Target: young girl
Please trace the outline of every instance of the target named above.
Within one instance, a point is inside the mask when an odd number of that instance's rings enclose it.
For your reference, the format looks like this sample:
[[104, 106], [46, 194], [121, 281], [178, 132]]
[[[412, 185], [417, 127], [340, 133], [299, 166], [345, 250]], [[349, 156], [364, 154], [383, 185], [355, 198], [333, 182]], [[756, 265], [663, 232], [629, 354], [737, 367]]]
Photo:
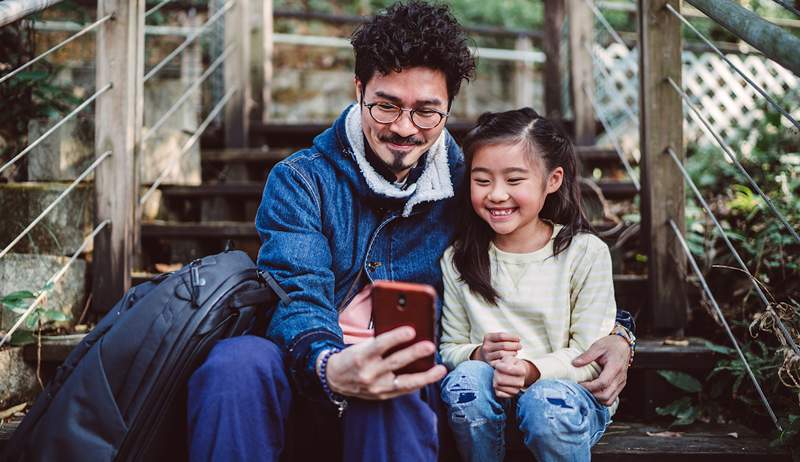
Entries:
[[598, 339], [610, 333], [616, 320], [610, 255], [607, 246], [590, 232], [581, 208], [575, 156], [571, 143], [554, 125], [530, 108], [483, 115], [464, 141], [469, 199], [459, 238], [443, 255], [444, 300], [440, 353], [450, 372], [444, 380], [442, 394], [462, 458], [472, 461], [502, 461], [505, 454], [505, 427], [520, 429], [510, 431], [542, 462], [554, 460], [589, 461], [592, 447], [602, 435], [613, 411], [601, 404], [578, 383], [596, 378], [600, 371], [595, 363], [579, 368], [570, 363]]

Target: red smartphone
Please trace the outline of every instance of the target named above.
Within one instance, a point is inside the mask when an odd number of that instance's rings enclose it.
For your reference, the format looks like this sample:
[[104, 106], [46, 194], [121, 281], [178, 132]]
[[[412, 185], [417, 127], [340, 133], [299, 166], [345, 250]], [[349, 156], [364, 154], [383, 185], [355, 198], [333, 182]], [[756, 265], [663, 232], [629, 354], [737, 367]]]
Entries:
[[[416, 337], [412, 340], [397, 346], [387, 352], [385, 356], [423, 340], [428, 340], [435, 343], [434, 335], [435, 317], [436, 291], [431, 285], [390, 281], [375, 281], [371, 292], [373, 312], [373, 322], [376, 336], [401, 326], [412, 326], [416, 332]], [[420, 359], [396, 371], [397, 374], [415, 373], [427, 371], [435, 365], [434, 354]]]

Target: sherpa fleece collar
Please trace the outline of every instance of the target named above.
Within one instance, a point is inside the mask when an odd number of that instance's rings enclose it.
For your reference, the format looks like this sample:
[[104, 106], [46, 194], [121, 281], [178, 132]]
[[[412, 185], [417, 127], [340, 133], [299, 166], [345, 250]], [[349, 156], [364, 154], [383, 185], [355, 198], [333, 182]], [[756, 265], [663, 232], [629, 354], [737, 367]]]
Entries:
[[446, 140], [446, 130], [443, 130], [436, 142], [431, 146], [426, 157], [426, 167], [416, 183], [403, 190], [385, 179], [370, 165], [366, 158], [364, 148], [364, 140], [359, 105], [353, 105], [346, 116], [345, 127], [347, 137], [353, 152], [353, 156], [367, 184], [372, 191], [387, 197], [397, 199], [408, 198], [403, 208], [402, 217], [408, 217], [415, 205], [425, 202], [440, 200], [452, 197], [454, 193], [448, 162]]

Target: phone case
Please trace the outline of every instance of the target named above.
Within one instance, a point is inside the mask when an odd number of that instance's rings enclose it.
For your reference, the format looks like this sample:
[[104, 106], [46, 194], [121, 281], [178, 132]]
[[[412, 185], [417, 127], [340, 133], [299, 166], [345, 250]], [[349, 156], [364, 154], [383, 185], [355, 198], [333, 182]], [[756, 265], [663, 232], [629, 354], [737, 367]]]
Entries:
[[[376, 281], [373, 285], [372, 293], [373, 319], [376, 336], [401, 326], [412, 326], [416, 331], [416, 337], [412, 340], [396, 347], [387, 352], [386, 356], [422, 340], [428, 340], [435, 343], [434, 335], [436, 292], [432, 286], [422, 284], [388, 281]], [[412, 373], [426, 371], [435, 365], [434, 355], [420, 359], [395, 372], [399, 374]]]

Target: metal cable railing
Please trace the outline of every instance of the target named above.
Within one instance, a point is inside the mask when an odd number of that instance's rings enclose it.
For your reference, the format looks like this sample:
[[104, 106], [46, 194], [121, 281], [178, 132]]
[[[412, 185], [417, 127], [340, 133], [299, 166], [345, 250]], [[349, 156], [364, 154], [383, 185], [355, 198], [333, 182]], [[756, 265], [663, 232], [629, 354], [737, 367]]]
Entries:
[[757, 92], [798, 129], [800, 129], [800, 123], [793, 117], [760, 86], [755, 82], [737, 66], [717, 47], [703, 34], [698, 30], [679, 12], [674, 9], [670, 4], [666, 4], [665, 8], [677, 18], [712, 49], [727, 64], [738, 74]]
[[176, 103], [155, 123], [148, 129], [147, 133], [143, 136], [142, 143], [146, 143], [166, 122], [188, 99], [192, 97], [196, 90], [219, 66], [223, 64], [228, 55], [236, 48], [234, 44], [230, 44], [226, 49], [214, 62], [210, 64], [204, 73], [193, 82], [180, 97]]
[[85, 27], [76, 33], [47, 50], [14, 70], [0, 77], [0, 84], [12, 78], [16, 75], [34, 64], [40, 60], [58, 50], [71, 42], [93, 30], [113, 18], [113, 14], [109, 14]]
[[169, 173], [178, 165], [180, 161], [191, 148], [200, 138], [205, 130], [224, 107], [236, 91], [240, 88], [236, 86], [228, 91], [220, 100], [209, 113], [198, 128], [188, 140], [184, 144], [175, 159], [165, 168], [148, 189], [140, 198], [139, 205], [143, 205], [147, 200], [161, 184]]
[[636, 188], [637, 192], [641, 192], [641, 187], [638, 175], [635, 172], [627, 159], [619, 141], [618, 137], [600, 106], [596, 102], [593, 96], [586, 86], [582, 87], [589, 100], [594, 110], [610, 139], [614, 148], [628, 175]]
[[796, 15], [800, 16], [800, 10], [799, 10], [785, 0], [773, 0], [774, 2]]
[[27, 318], [42, 302], [46, 297], [49, 289], [60, 280], [69, 268], [76, 260], [98, 233], [110, 224], [110, 220], [105, 220], [96, 226], [92, 232], [88, 235], [66, 263], [62, 266], [60, 270], [56, 273], [45, 283], [44, 287], [39, 293], [32, 303], [25, 310], [12, 326], [0, 340], [0, 347], [2, 347], [13, 335]]
[[763, 390], [753, 372], [750, 365], [732, 331], [702, 272], [699, 267], [676, 223], [670, 219], [669, 223], [687, 258], [705, 293], [712, 305], [717, 315], [745, 368], [748, 375], [754, 386], [761, 401], [778, 430], [782, 432], [782, 428]]
[[790, 345], [795, 354], [800, 355], [800, 349], [792, 337], [788, 329], [774, 310], [771, 304], [764, 293], [757, 280], [752, 274], [731, 242], [722, 226], [705, 200], [694, 182], [673, 149], [669, 148], [666, 151], [671, 157], [689, 185], [696, 198], [712, 221], [730, 252], [736, 261], [741, 270], [746, 274], [767, 311], [774, 317], [781, 332], [788, 345]]
[[78, 106], [33, 142], [7, 162], [4, 165], [0, 166], [0, 174], [35, 148], [60, 127], [87, 107], [100, 96], [111, 89], [114, 84], [110, 83], [98, 90], [86, 100]]
[[613, 27], [607, 20], [600, 10], [598, 9], [593, 0], [584, 0], [594, 15], [601, 24], [608, 32], [614, 41], [621, 45], [627, 49], [630, 49], [625, 42]]
[[[610, 83], [614, 79], [603, 62], [600, 61], [596, 54], [588, 44], [584, 44], [592, 59], [593, 69], [598, 69], [603, 74], [604, 80], [604, 86], [606, 90], [607, 95], [610, 89]], [[627, 117], [638, 126], [639, 122], [638, 115], [634, 113], [632, 109], [627, 104], [622, 106]]]
[[164, 6], [171, 2], [173, 0], [164, 0], [162, 1], [156, 5], [145, 11], [144, 16], [145, 20], [147, 18], [159, 10]]
[[111, 150], [100, 156], [88, 167], [47, 207], [0, 252], [0, 259], [4, 257], [9, 251], [41, 221], [73, 190], [77, 187], [79, 183], [95, 170], [103, 161], [111, 155]]
[[148, 72], [144, 76], [143, 81], [146, 82], [159, 72], [160, 70], [170, 62], [197, 39], [209, 27], [218, 21], [229, 10], [235, 5], [235, 0], [229, 0], [224, 6], [224, 7], [208, 18], [206, 22], [198, 28], [195, 32], [190, 35], [168, 55], [163, 60], [157, 64]]
[[763, 199], [774, 216], [776, 216], [781, 223], [798, 243], [800, 243], [800, 236], [780, 211], [775, 206], [766, 194], [762, 190], [740, 162], [729, 146], [725, 142], [713, 129], [711, 125], [702, 115], [690, 99], [683, 89], [670, 78], [666, 80], [682, 99], [691, 112], [702, 124], [720, 146], [727, 157], [747, 180], [759, 196]]

